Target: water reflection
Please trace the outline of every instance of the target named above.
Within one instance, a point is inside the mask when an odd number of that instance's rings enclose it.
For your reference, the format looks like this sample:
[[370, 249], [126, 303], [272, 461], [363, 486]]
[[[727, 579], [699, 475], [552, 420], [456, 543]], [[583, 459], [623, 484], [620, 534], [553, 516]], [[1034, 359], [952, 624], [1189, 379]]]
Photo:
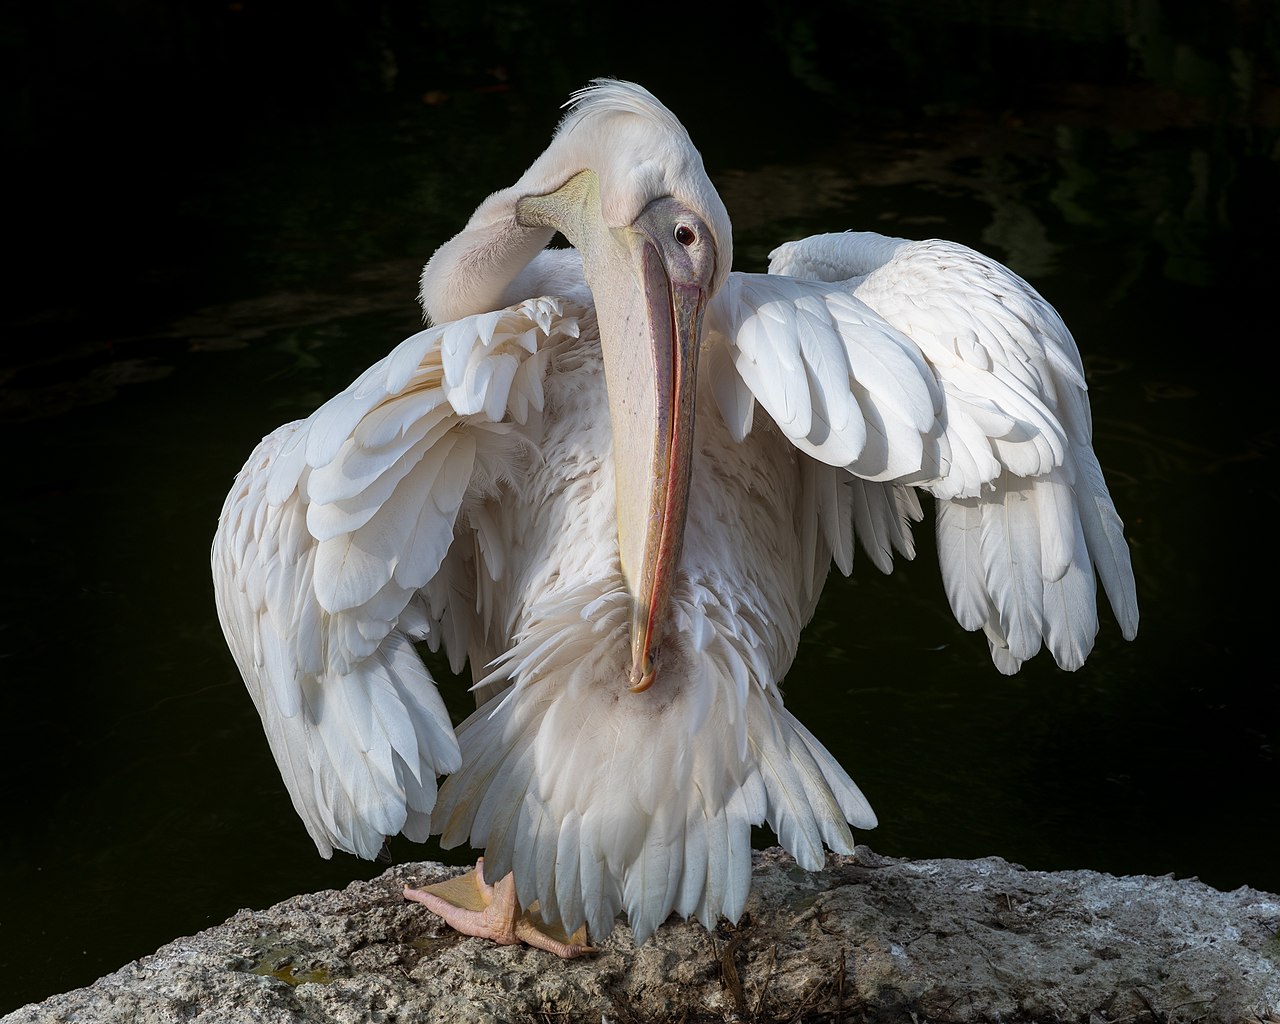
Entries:
[[[862, 784], [883, 819], [871, 845], [897, 855], [1002, 855], [1032, 866], [1197, 874], [1216, 885], [1280, 889], [1273, 853], [1277, 815], [1277, 684], [1254, 667], [1271, 627], [1266, 601], [1249, 596], [1271, 575], [1275, 545], [1260, 513], [1274, 507], [1274, 429], [1262, 366], [1276, 186], [1277, 101], [1255, 52], [1222, 29], [1182, 35], [1158, 3], [1097, 4], [1054, 29], [1068, 43], [1090, 33], [1133, 58], [1141, 73], [1045, 77], [1032, 90], [994, 95], [980, 60], [930, 106], [893, 108], [875, 88], [843, 89], [820, 31], [786, 37], [835, 130], [813, 131], [817, 114], [797, 114], [793, 131], [753, 146], [741, 109], [705, 104], [698, 90], [656, 88], [689, 122], [735, 221], [738, 268], [758, 270], [780, 239], [846, 227], [964, 240], [1010, 263], [1061, 309], [1086, 353], [1099, 454], [1132, 540], [1144, 617], [1138, 641], [1125, 645], [1108, 613], [1090, 666], [1071, 676], [1038, 659], [1010, 680], [992, 671], [983, 641], [956, 628], [942, 596], [927, 523], [917, 530], [918, 558], [886, 579], [862, 563], [851, 580], [832, 580], [787, 683], [788, 701]], [[15, 824], [0, 839], [0, 1009], [90, 980], [165, 941], [291, 894], [377, 873], [351, 858], [320, 862], [293, 812], [214, 620], [206, 554], [220, 502], [235, 470], [261, 434], [312, 409], [419, 324], [413, 300], [419, 263], [491, 189], [514, 179], [545, 142], [552, 107], [591, 67], [542, 102], [537, 94], [451, 92], [443, 105], [393, 107], [324, 127], [253, 138], [243, 157], [212, 168], [179, 207], [180, 235], [200, 244], [146, 255], [150, 287], [92, 317], [33, 314], [22, 325], [31, 342], [0, 378], [13, 445], [3, 626], [9, 721], [24, 735], [5, 752], [5, 803]], [[947, 48], [912, 35], [911, 15], [873, 6], [866, 16], [884, 31], [880, 65], [919, 69]], [[396, 858], [439, 857], [439, 849], [394, 842]], [[449, 708], [461, 718], [469, 700], [455, 684]]]

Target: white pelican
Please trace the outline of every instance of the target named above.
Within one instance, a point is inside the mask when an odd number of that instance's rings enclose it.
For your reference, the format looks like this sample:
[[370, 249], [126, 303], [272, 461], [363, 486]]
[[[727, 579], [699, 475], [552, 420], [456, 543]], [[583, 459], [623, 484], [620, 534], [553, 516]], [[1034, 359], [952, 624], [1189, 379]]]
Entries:
[[[220, 619], [296, 808], [323, 856], [339, 848], [371, 859], [393, 834], [479, 847], [495, 887], [472, 875], [462, 891], [409, 892], [465, 931], [576, 955], [609, 933], [622, 910], [641, 943], [673, 912], [709, 924], [741, 914], [750, 879], [750, 826], [766, 821], [804, 869], [818, 869], [827, 848], [852, 852], [851, 828], [876, 825], [867, 799], [817, 739], [785, 709], [780, 686], [832, 562], [849, 574], [855, 535], [875, 566], [888, 573], [894, 549], [909, 558], [921, 491], [934, 496], [943, 586], [961, 625], [984, 630], [997, 668], [1010, 674], [1046, 644], [1062, 668], [1080, 667], [1098, 630], [1095, 571], [1128, 638], [1139, 621], [1127, 546], [1091, 443], [1090, 416], [1079, 352], [1056, 311], [1010, 270], [956, 243], [843, 233], [790, 242], [773, 253], [768, 275], [731, 273], [731, 222], [682, 124], [644, 88], [602, 79], [576, 94], [549, 147], [515, 185], [491, 195], [423, 270], [420, 299], [431, 322], [310, 416], [266, 436], [239, 475], [223, 509], [212, 557]], [[423, 640], [474, 672], [478, 708], [456, 731], [413, 643]], [[575, 249], [545, 250], [557, 229]]]

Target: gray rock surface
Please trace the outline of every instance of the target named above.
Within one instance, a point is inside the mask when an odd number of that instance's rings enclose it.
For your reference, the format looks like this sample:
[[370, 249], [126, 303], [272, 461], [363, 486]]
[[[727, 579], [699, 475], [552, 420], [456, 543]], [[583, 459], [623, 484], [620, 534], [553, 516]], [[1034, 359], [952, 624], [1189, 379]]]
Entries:
[[994, 857], [975, 861], [884, 859], [861, 846], [855, 857], [831, 857], [822, 873], [804, 873], [780, 850], [756, 854], [753, 892], [741, 923], [708, 932], [694, 924], [671, 922], [643, 947], [634, 948], [628, 928], [620, 925], [595, 957], [566, 962], [526, 948], [496, 946], [450, 933], [430, 914], [400, 898], [402, 885], [434, 882], [453, 871], [438, 864], [406, 864], [345, 889], [298, 896], [264, 911], [242, 910], [221, 925], [171, 943], [89, 986], [20, 1009], [3, 1018], [3, 1024], [91, 1021], [103, 1024], [367, 1022], [695, 1022], [712, 1021], [986, 1022], [1280, 1022], [1280, 897], [1247, 888], [1224, 894], [1194, 880], [1110, 876], [1090, 871], [1032, 872]]

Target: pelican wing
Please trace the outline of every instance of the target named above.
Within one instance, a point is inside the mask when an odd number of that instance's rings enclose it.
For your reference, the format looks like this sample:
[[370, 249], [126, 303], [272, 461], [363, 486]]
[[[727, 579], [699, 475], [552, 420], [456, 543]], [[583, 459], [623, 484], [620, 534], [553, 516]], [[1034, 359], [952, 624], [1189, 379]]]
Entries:
[[[855, 519], [855, 529], [880, 568], [887, 568], [891, 548], [911, 554], [903, 535], [911, 510], [901, 491], [908, 484], [933, 494], [938, 503], [938, 546], [944, 584], [956, 618], [965, 628], [985, 630], [996, 666], [1010, 674], [1046, 643], [1061, 667], [1074, 670], [1084, 662], [1098, 629], [1094, 573], [1100, 578], [1126, 638], [1135, 635], [1138, 621], [1134, 581], [1122, 528], [1091, 445], [1091, 423], [1083, 370], [1074, 341], [1058, 315], [1029, 285], [1006, 268], [964, 246], [943, 241], [909, 242], [868, 233], [845, 233], [790, 242], [772, 253], [769, 275], [733, 275], [711, 309], [714, 388], [722, 413], [737, 437], [747, 434], [757, 401], [802, 452], [858, 478], [854, 506], [880, 510], [870, 534]], [[846, 572], [830, 527], [826, 538]]]
[[460, 663], [468, 641], [450, 621], [449, 588], [436, 579], [467, 503], [477, 505], [524, 457], [516, 426], [542, 405], [543, 338], [577, 331], [557, 299], [532, 299], [508, 309], [474, 316], [412, 336], [307, 419], [286, 425], [264, 439], [242, 469], [224, 505], [211, 555], [219, 616], [297, 811], [324, 857], [336, 847], [372, 859], [386, 837], [401, 832], [416, 840], [427, 839], [438, 775], [456, 770], [461, 760], [449, 716], [411, 641], [426, 639], [435, 646], [451, 627], [450, 656]]

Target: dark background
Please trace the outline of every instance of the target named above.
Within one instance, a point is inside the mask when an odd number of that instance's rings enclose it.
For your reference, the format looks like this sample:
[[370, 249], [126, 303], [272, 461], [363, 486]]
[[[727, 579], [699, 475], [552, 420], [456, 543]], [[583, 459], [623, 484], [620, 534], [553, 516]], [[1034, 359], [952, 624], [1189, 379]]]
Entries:
[[[897, 856], [1004, 856], [1032, 867], [1198, 875], [1215, 886], [1280, 890], [1277, 674], [1271, 664], [1275, 591], [1274, 250], [1280, 177], [1279, 19], [1274, 3], [1012, 2], [737, 4], [730, 18], [689, 5], [604, 12], [589, 4], [244, 3], [46, 3], [0, 14], [6, 257], [0, 404], [8, 446], [1, 625], [0, 1012], [80, 984], [237, 910], [378, 872], [353, 858], [320, 861], [292, 811], [214, 618], [206, 555], [223, 495], [255, 441], [282, 421], [304, 415], [418, 326], [416, 272], [488, 192], [511, 183], [546, 144], [567, 94], [598, 74], [635, 79], [657, 93], [687, 125], [734, 218], [737, 268], [759, 271], [777, 241], [853, 227], [961, 240], [1011, 264], [1060, 308], [1086, 355], [1100, 457], [1133, 547], [1143, 621], [1137, 642], [1125, 644], [1108, 612], [1090, 665], [1070, 676], [1040, 658], [1010, 680], [991, 669], [983, 641], [954, 627], [942, 596], [926, 523], [917, 561], [884, 579], [862, 564], [851, 582], [834, 579], [787, 683], [788, 701], [865, 788], [883, 823], [866, 841]], [[396, 859], [441, 857], [439, 849], [396, 842]], [[454, 685], [449, 706], [461, 716], [468, 698]]]

